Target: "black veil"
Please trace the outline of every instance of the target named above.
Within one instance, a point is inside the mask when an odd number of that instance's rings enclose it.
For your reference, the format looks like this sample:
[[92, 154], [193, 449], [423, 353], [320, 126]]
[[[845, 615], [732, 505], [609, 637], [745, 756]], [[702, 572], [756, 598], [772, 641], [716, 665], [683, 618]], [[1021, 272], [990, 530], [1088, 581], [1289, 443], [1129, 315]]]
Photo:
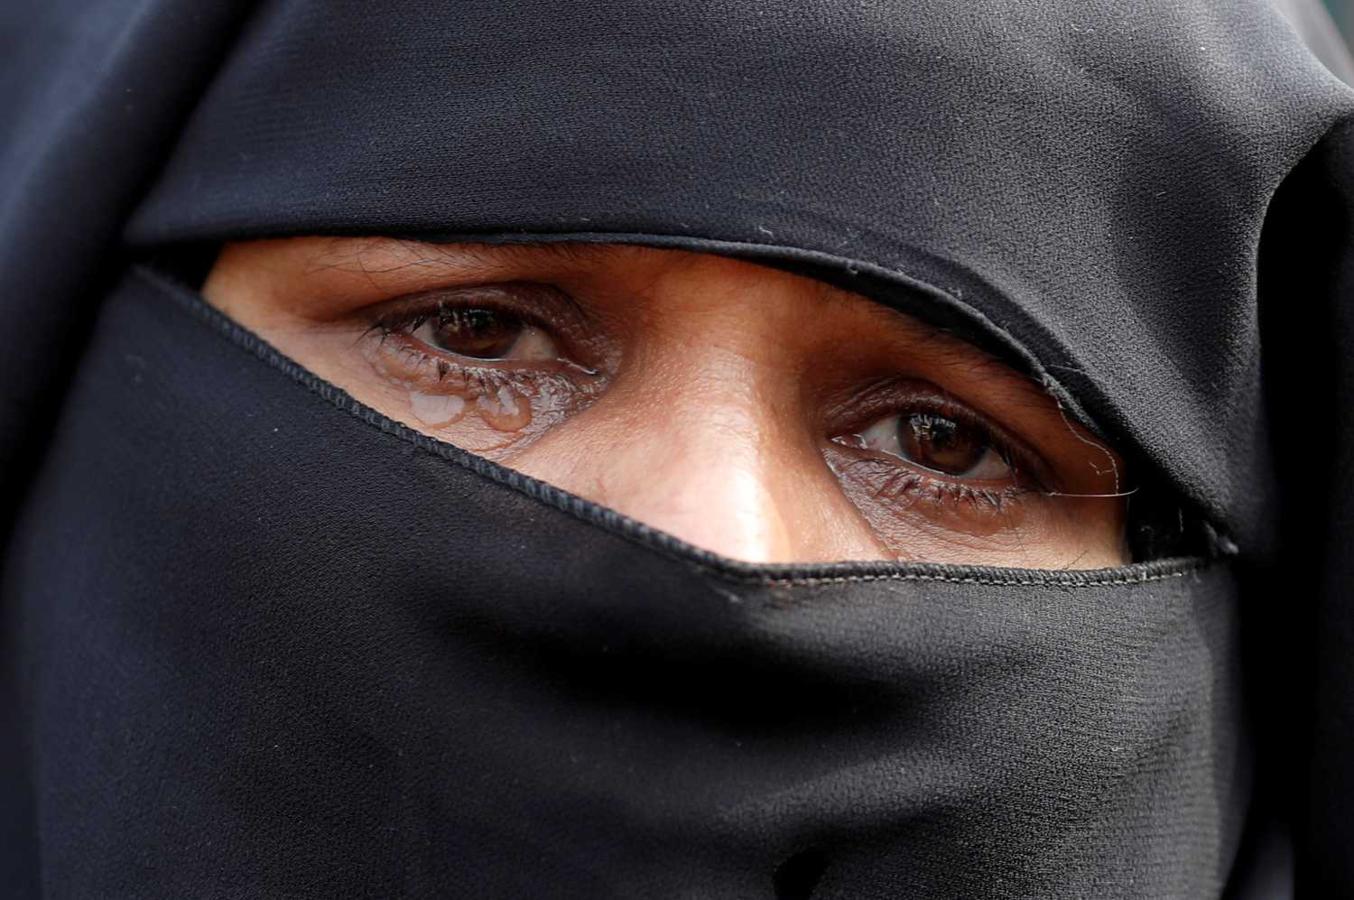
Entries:
[[[1354, 525], [1353, 246], [1354, 94], [1349, 63], [1315, 4], [1037, 2], [978, 9], [943, 4], [709, 3], [194, 3], [106, 0], [16, 5], [2, 13], [0, 187], [0, 471], [6, 472], [0, 869], [19, 895], [360, 894], [723, 896], [1200, 895], [1288, 878], [1281, 834], [1291, 841], [1298, 887], [1314, 897], [1354, 892], [1347, 844], [1354, 750], [1350, 530]], [[1128, 448], [1214, 535], [1212, 560], [1156, 560], [1092, 575], [924, 566], [747, 567], [719, 559], [386, 422], [205, 309], [192, 292], [191, 264], [225, 239], [316, 233], [405, 235], [428, 240], [617, 240], [709, 250], [808, 270], [996, 347], [1043, 379], [1071, 413]], [[409, 521], [376, 514], [413, 482], [455, 505], [410, 505]], [[400, 568], [418, 549], [435, 558], [449, 533], [475, 556]], [[535, 548], [528, 560], [501, 557], [510, 532]]]

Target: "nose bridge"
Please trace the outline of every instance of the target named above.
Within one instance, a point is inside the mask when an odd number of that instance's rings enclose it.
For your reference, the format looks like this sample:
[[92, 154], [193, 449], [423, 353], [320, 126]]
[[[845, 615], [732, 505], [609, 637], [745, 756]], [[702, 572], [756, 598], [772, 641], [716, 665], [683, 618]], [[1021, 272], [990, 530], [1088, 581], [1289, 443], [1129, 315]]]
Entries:
[[658, 415], [650, 417], [648, 427], [635, 427], [619, 456], [614, 455], [605, 475], [608, 495], [630, 515], [698, 545], [732, 557], [756, 562], [790, 558], [794, 544], [778, 486], [797, 466], [784, 423], [777, 418], [786, 411], [766, 403], [764, 394], [746, 380], [757, 376], [747, 373], [738, 381], [736, 367], [726, 366], [714, 372], [684, 367], [686, 374], [664, 389]]
[[645, 334], [630, 351], [613, 383], [592, 407], [553, 431], [528, 452], [537, 459], [521, 467], [541, 472], [546, 479], [693, 544], [730, 557], [756, 562], [788, 561], [807, 558], [874, 558], [881, 552], [826, 467], [808, 426], [794, 344], [784, 336], [795, 309], [785, 283], [734, 284], [729, 272], [712, 269], [677, 289], [689, 292], [711, 287], [700, 302], [654, 310]]
[[817, 475], [823, 464], [806, 438], [797, 344], [786, 336], [806, 307], [803, 286], [792, 278], [712, 256], [679, 275], [668, 288], [683, 293], [695, 308], [662, 324], [665, 336], [649, 349], [654, 371], [663, 373], [664, 425], [650, 432], [654, 447], [650, 499], [662, 501], [646, 513], [668, 517], [667, 530], [681, 530], [694, 542], [738, 558], [763, 561], [793, 558], [804, 538], [792, 524], [800, 517], [795, 508], [827, 485]]
[[787, 373], [771, 371], [766, 359], [750, 356], [737, 329], [708, 320], [705, 328], [692, 328], [680, 336], [670, 333], [629, 358], [619, 376], [591, 408], [550, 431], [515, 464], [520, 468], [705, 549], [750, 562], [795, 559], [797, 544], [786, 507], [785, 482], [798, 478], [805, 465], [802, 434], [791, 433], [800, 411], [788, 400]]
[[[572, 433], [566, 442], [562, 435], [541, 442], [569, 456], [568, 465], [551, 464], [552, 481], [654, 527], [721, 555], [754, 562], [780, 562], [811, 558], [876, 558], [880, 550], [847, 501], [803, 427], [799, 407], [754, 382], [767, 377], [783, 382], [784, 374], [740, 372], [740, 366], [688, 357], [671, 378], [649, 374], [624, 380], [587, 412], [566, 426]], [[556, 476], [567, 470], [563, 484]]]

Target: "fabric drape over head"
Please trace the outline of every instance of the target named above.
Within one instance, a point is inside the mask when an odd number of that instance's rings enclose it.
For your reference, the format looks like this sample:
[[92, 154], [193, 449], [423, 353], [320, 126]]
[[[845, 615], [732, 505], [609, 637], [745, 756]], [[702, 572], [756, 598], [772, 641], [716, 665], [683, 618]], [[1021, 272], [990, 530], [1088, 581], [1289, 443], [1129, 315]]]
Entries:
[[[1354, 244], [1354, 89], [1326, 21], [1303, 4], [1038, 0], [1016, 4], [768, 2], [202, 2], [67, 0], [0, 11], [0, 382], [0, 471], [5, 471], [0, 769], [0, 881], [9, 896], [940, 897], [1216, 896], [1297, 887], [1300, 897], [1354, 894], [1348, 818], [1354, 806], [1354, 609], [1354, 532]], [[618, 241], [703, 250], [805, 271], [959, 332], [1038, 376], [1073, 415], [1108, 438], [1212, 537], [1197, 554], [1084, 573], [896, 563], [756, 567], [723, 559], [398, 425], [299, 368], [204, 304], [184, 263], [227, 240], [310, 234], [406, 236], [431, 241]]]

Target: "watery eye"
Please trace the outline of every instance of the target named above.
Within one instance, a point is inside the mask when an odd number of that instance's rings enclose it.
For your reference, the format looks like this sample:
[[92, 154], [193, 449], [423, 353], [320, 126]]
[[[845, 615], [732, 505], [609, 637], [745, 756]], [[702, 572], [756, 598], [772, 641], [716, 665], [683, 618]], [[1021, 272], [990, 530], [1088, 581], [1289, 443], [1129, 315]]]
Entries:
[[[499, 359], [507, 357], [525, 330], [524, 323], [515, 316], [490, 309], [462, 308], [447, 308], [443, 307], [414, 334], [437, 348], [461, 355], [481, 359]], [[417, 333], [426, 329], [427, 335]]]
[[854, 436], [852, 443], [860, 447], [897, 456], [913, 464], [948, 476], [979, 480], [1007, 480], [1014, 474], [1010, 465], [982, 429], [933, 413], [918, 411], [889, 416]]
[[438, 349], [464, 357], [487, 360], [528, 359], [552, 359], [558, 357], [558, 351], [552, 339], [543, 331], [509, 312], [485, 308], [443, 307], [412, 331], [412, 336]]

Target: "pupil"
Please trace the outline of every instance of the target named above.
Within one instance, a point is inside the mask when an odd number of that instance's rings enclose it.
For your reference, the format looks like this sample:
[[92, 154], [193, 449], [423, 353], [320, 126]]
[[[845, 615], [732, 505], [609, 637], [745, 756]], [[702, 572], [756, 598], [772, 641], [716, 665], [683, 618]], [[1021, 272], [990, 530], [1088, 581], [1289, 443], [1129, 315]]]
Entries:
[[510, 314], [488, 309], [441, 309], [432, 328], [433, 343], [440, 348], [464, 356], [483, 359], [502, 359], [512, 350], [524, 328], [522, 321]]
[[908, 459], [930, 469], [952, 475], [961, 475], [973, 469], [981, 460], [987, 449], [986, 441], [973, 430], [947, 418], [917, 412], [905, 418], [900, 425], [900, 444]]

